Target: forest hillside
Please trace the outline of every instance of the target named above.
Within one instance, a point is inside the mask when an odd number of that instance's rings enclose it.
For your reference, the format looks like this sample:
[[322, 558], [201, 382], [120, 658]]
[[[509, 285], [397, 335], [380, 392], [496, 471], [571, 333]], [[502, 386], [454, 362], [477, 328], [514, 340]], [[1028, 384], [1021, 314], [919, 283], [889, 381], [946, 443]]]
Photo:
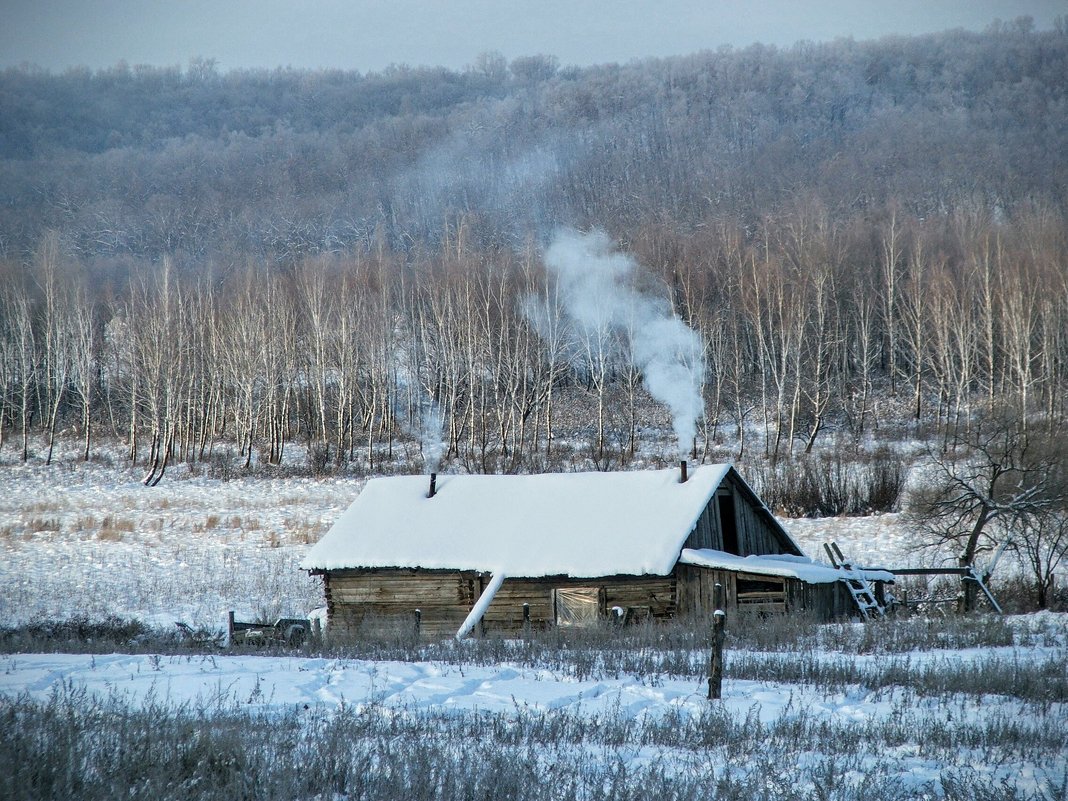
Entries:
[[[682, 57], [574, 69], [541, 54], [512, 60], [487, 52], [465, 71], [398, 66], [379, 73], [292, 70], [220, 72], [210, 59], [166, 69], [121, 64], [104, 71], [9, 69], [0, 74], [0, 443], [30, 459], [33, 434], [79, 436], [88, 458], [97, 436], [120, 437], [156, 474], [171, 460], [203, 460], [224, 442], [249, 466], [280, 462], [287, 442], [303, 443], [315, 467], [356, 462], [368, 469], [397, 442], [415, 442], [468, 470], [537, 470], [565, 464], [623, 465], [644, 448], [675, 459], [670, 417], [678, 410], [649, 384], [652, 368], [625, 310], [640, 301], [656, 319], [691, 330], [669, 371], [691, 385], [699, 404], [683, 449], [706, 458], [807, 454], [830, 436], [868, 449], [883, 441], [954, 431], [977, 405], [1002, 405], [1056, 424], [1065, 419], [1068, 360], [1068, 30], [1037, 31], [1023, 18], [984, 31], [704, 52]], [[627, 285], [622, 315], [608, 321], [578, 314], [564, 275], [547, 262], [562, 238], [575, 246], [568, 258], [604, 265], [612, 286]]]

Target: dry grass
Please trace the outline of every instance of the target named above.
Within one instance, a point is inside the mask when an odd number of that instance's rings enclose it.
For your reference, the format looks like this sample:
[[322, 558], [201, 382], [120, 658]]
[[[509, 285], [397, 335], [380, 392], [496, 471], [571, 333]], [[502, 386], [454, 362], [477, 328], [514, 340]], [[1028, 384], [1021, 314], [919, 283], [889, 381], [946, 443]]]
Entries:
[[254, 517], [244, 518], [238, 515], [233, 515], [229, 521], [229, 526], [235, 530], [246, 531], [257, 531], [262, 529], [262, 525], [259, 519]]
[[50, 518], [34, 517], [27, 520], [24, 525], [24, 529], [27, 533], [58, 532], [62, 530], [61, 522], [55, 518]]
[[129, 533], [135, 532], [135, 525], [133, 521], [129, 519], [117, 517], [110, 515], [104, 518], [101, 523], [101, 528], [106, 529]]
[[77, 518], [74, 523], [74, 531], [78, 532], [82, 532], [95, 530], [98, 526], [97, 519], [92, 515], [85, 515]]
[[325, 532], [326, 526], [320, 521], [311, 521], [306, 518], [286, 518], [284, 525], [288, 540], [293, 543], [303, 545], [310, 545], [319, 541]]
[[[99, 523], [99, 530], [95, 533], [94, 538], [99, 541], [118, 542], [125, 540], [127, 534], [131, 534], [137, 529], [132, 519], [117, 517], [113, 515], [107, 515]], [[77, 523], [79, 531], [87, 532], [97, 528], [97, 523], [94, 517], [87, 516], [79, 519]]]
[[26, 505], [23, 509], [24, 513], [40, 515], [62, 511], [66, 508], [64, 503], [53, 500], [51, 501], [39, 501]]
[[222, 521], [222, 519], [220, 515], [212, 513], [206, 516], [203, 523], [197, 523], [193, 525], [192, 530], [195, 533], [202, 533], [219, 528]]

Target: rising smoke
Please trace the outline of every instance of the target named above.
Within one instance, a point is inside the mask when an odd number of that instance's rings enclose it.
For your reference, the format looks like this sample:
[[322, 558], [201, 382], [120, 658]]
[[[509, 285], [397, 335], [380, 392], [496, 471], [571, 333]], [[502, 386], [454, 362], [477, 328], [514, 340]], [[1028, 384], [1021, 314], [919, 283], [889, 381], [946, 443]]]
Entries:
[[437, 471], [444, 453], [443, 420], [443, 412], [437, 403], [428, 397], [424, 396], [420, 405], [419, 428], [419, 438], [421, 442], [426, 472], [432, 473]]
[[[565, 228], [556, 234], [545, 255], [545, 264], [558, 292], [561, 312], [580, 340], [611, 337], [626, 343], [631, 362], [640, 372], [647, 391], [670, 410], [680, 455], [685, 455], [695, 436], [697, 422], [703, 411], [702, 388], [704, 381], [703, 347], [700, 337], [675, 314], [667, 298], [639, 288], [639, 283], [648, 277], [631, 255], [617, 251], [603, 231], [584, 233]], [[528, 300], [524, 305], [532, 322], [541, 330], [551, 313], [544, 305]]]
[[[444, 415], [441, 408], [428, 393], [410, 366], [408, 354], [399, 348], [394, 355], [394, 361], [398, 391], [395, 403], [399, 404], [403, 396], [407, 396], [408, 405], [411, 413], [410, 424], [404, 426], [409, 433], [419, 441], [423, 456], [425, 470], [429, 473], [436, 472], [444, 455]], [[397, 419], [403, 421], [409, 418], [405, 409], [399, 406], [393, 410]]]

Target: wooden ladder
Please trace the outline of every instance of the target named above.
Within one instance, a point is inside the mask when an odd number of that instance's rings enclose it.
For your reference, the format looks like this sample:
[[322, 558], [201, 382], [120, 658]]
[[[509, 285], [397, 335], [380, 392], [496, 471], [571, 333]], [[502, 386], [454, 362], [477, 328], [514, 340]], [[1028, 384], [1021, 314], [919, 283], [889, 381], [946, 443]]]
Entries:
[[823, 546], [833, 566], [842, 573], [841, 581], [845, 584], [859, 611], [862, 618], [866, 621], [871, 619], [873, 613], [879, 617], [885, 616], [886, 610], [876, 597], [864, 574], [845, 558], [842, 552], [834, 541]]

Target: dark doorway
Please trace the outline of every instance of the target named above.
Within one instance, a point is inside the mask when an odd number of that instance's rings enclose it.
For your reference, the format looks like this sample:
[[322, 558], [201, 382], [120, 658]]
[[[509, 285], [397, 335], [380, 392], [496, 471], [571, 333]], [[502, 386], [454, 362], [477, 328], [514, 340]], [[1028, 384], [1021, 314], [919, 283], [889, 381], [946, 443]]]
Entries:
[[719, 513], [723, 544], [723, 550], [729, 554], [740, 555], [736, 520], [735, 515], [735, 505], [733, 495], [724, 494], [718, 496]]

